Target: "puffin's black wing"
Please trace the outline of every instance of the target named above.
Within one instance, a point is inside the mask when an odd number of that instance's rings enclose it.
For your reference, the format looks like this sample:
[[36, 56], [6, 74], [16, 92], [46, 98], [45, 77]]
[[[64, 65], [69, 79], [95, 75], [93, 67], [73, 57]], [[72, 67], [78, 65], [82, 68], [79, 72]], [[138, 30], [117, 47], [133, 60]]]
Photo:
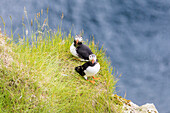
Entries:
[[89, 55], [92, 54], [93, 54], [91, 50], [87, 45], [83, 44], [81, 44], [81, 45], [77, 47], [76, 51], [77, 51], [79, 57], [86, 60], [89, 60]]
[[95, 64], [96, 63], [92, 64], [91, 62], [87, 62], [85, 63], [81, 66], [75, 67], [75, 70], [82, 76], [84, 76], [85, 75], [84, 70], [85, 70], [89, 67], [87, 66], [94, 66]]
[[76, 72], [77, 72], [82, 76], [86, 75], [85, 74], [82, 66], [77, 66], [79, 67], [75, 67]]

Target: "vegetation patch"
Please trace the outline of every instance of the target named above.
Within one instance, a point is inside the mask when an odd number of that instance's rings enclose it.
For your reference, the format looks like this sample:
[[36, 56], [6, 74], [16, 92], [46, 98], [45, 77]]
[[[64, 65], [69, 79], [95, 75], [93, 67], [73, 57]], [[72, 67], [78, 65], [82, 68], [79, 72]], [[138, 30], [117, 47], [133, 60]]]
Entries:
[[[114, 73], [109, 60], [106, 56], [104, 48], [99, 49], [98, 45], [95, 44], [93, 40], [89, 42], [87, 41], [85, 42], [91, 49], [93, 53], [95, 53], [100, 64], [101, 68], [99, 72], [96, 76], [101, 78], [97, 80], [95, 84], [92, 84], [79, 75], [74, 69], [75, 67], [83, 64], [84, 63], [74, 59], [70, 52], [70, 45], [72, 44], [74, 36], [72, 36], [70, 32], [67, 36], [62, 33], [59, 27], [55, 32], [48, 29], [48, 18], [43, 22], [41, 28], [37, 18], [35, 20], [37, 26], [37, 31], [28, 30], [31, 31], [30, 37], [26, 28], [22, 29], [26, 31], [22, 39], [18, 36], [19, 37], [14, 39], [18, 42], [11, 40], [5, 36], [0, 37], [3, 41], [6, 44], [1, 46], [0, 55], [6, 54], [1, 58], [0, 67], [0, 111], [3, 112], [69, 112], [99, 112], [97, 113], [106, 112], [121, 112], [120, 106], [116, 106], [116, 100], [113, 95], [115, 88], [116, 81], [115, 78], [116, 74]], [[9, 57], [9, 59], [3, 60], [6, 58], [5, 55]], [[8, 50], [4, 49], [8, 46]], [[31, 24], [35, 23], [31, 21]]]

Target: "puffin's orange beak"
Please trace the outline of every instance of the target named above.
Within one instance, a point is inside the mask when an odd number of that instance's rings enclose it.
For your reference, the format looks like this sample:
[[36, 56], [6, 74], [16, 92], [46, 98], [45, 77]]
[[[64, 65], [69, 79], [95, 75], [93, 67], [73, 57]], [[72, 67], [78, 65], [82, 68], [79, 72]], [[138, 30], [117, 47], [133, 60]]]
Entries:
[[92, 65], [94, 63], [94, 59], [92, 59]]
[[78, 40], [76, 40], [76, 46], [78, 44]]

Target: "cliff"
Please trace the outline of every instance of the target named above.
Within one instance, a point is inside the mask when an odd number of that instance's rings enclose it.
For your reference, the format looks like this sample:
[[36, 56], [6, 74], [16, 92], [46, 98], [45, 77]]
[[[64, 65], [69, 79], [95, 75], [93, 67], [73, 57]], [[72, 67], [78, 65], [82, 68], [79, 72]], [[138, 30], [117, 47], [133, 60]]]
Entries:
[[115, 89], [115, 85], [117, 81], [115, 78], [117, 76], [112, 69], [109, 59], [106, 57], [105, 52], [102, 47], [100, 50], [97, 45], [95, 45], [94, 41], [87, 43], [92, 50], [97, 56], [98, 59], [101, 66], [100, 72], [95, 76], [99, 76], [101, 79], [97, 81], [94, 85], [86, 81], [79, 75], [74, 71], [74, 67], [83, 64], [83, 62], [78, 61], [70, 54], [69, 49], [70, 46], [73, 41], [71, 34], [64, 36], [59, 29], [56, 33], [49, 32], [51, 33], [43, 35], [42, 34], [36, 35], [32, 35], [31, 40], [31, 44], [28, 38], [23, 39], [18, 38], [18, 43], [15, 43], [6, 36], [0, 33], [0, 58], [1, 56], [0, 65], [0, 101], [0, 111], [3, 112], [89, 112], [97, 112], [130, 113], [158, 113], [153, 104], [148, 105], [148, 104], [140, 107], [136, 105], [132, 102], [121, 97], [113, 94]]
[[114, 91], [116, 82], [113, 74], [112, 76], [112, 68], [108, 59], [105, 54], [104, 49], [99, 49], [94, 43], [94, 41], [87, 43], [94, 53], [96, 54], [101, 66], [101, 71], [96, 75], [102, 79], [96, 81], [96, 84], [92, 84], [84, 80], [79, 74], [75, 72], [74, 68], [84, 63], [76, 60], [74, 58], [69, 52], [69, 48], [73, 41], [73, 37], [71, 35], [65, 36], [59, 30], [55, 33], [46, 34], [46, 38], [40, 34], [34, 39], [35, 36], [33, 37], [31, 43], [27, 39], [19, 39], [18, 43], [14, 43], [9, 37], [3, 36], [0, 37], [0, 54], [1, 58], [0, 63], [0, 95], [1, 93], [0, 100], [1, 100], [0, 107], [0, 112], [117, 112], [121, 112], [121, 106], [117, 106], [115, 103], [115, 99], [112, 95]]

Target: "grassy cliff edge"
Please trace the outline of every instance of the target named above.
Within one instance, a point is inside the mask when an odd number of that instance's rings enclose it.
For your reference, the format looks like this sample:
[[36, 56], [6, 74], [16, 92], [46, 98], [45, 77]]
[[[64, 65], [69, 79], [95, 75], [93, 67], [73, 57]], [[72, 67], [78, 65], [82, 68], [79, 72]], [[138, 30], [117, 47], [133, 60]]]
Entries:
[[116, 81], [114, 77], [117, 75], [112, 74], [112, 68], [110, 62], [106, 56], [103, 48], [99, 49], [97, 45], [95, 45], [94, 41], [86, 42], [95, 54], [96, 54], [100, 64], [101, 68], [99, 72], [96, 76], [100, 77], [101, 79], [96, 81], [94, 85], [86, 81], [79, 75], [75, 72], [74, 68], [84, 63], [76, 60], [74, 58], [69, 52], [69, 48], [73, 41], [73, 36], [71, 36], [71, 32], [68, 36], [64, 36], [59, 28], [58, 31], [49, 33], [45, 35], [40, 34], [31, 36], [31, 41], [26, 38], [23, 40], [18, 38], [19, 42], [15, 43], [5, 36], [0, 36], [0, 53], [1, 57], [0, 66], [0, 111], [3, 112], [116, 112], [121, 112], [121, 107], [113, 95], [115, 87]]

